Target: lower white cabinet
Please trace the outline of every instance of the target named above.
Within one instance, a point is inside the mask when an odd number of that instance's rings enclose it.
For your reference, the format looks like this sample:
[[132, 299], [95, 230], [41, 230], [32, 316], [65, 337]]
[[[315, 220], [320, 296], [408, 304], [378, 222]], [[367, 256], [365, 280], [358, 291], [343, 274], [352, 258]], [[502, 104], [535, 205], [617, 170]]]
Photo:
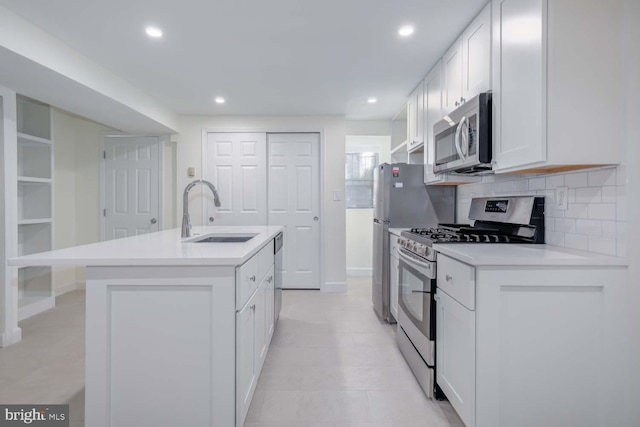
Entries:
[[248, 411], [252, 400], [260, 373], [266, 358], [274, 327], [274, 270], [272, 264], [269, 270], [249, 300], [242, 309], [237, 312], [236, 319], [236, 426], [243, 426]]
[[625, 414], [625, 402], [621, 395], [627, 384], [629, 363], [626, 338], [623, 332], [628, 327], [626, 311], [626, 267], [613, 265], [470, 265], [439, 253], [437, 266], [438, 286], [437, 297], [436, 380], [467, 427], [528, 427], [551, 426], [574, 427], [630, 426]]
[[437, 318], [436, 350], [437, 370], [437, 382], [467, 427], [474, 427], [475, 409], [475, 312], [469, 309], [439, 289], [436, 296]]

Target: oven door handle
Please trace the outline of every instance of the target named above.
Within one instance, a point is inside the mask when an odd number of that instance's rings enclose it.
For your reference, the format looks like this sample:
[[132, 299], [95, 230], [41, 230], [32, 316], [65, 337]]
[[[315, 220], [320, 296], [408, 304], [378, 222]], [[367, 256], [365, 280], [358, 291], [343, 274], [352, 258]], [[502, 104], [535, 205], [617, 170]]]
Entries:
[[430, 278], [435, 278], [435, 263], [429, 262], [424, 262], [417, 259], [413, 256], [411, 256], [409, 252], [405, 249], [400, 247], [398, 250], [399, 255], [402, 260], [412, 265], [417, 268], [430, 270], [429, 271], [430, 274], [425, 274]]

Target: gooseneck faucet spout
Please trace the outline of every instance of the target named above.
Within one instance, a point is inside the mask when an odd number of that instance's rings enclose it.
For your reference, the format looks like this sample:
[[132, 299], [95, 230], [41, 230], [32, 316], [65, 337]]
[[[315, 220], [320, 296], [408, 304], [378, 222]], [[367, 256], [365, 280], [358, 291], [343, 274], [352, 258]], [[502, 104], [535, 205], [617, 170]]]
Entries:
[[214, 185], [208, 181], [202, 180], [195, 180], [188, 184], [185, 188], [183, 195], [183, 209], [182, 232], [182, 238], [191, 237], [191, 225], [190, 216], [188, 208], [188, 196], [189, 192], [197, 183], [201, 183], [209, 187], [213, 194], [214, 198], [214, 203], [216, 207], [221, 207], [219, 196], [217, 191]]

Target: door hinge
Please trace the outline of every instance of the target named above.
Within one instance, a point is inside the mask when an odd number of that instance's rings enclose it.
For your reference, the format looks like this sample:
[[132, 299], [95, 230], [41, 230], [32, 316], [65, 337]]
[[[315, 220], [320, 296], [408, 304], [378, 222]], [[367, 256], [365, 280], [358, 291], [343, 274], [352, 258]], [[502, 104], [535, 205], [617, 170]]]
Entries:
[[103, 151], [103, 159], [106, 159], [106, 151]]
[[107, 217], [106, 216], [106, 209], [103, 209], [103, 216]]

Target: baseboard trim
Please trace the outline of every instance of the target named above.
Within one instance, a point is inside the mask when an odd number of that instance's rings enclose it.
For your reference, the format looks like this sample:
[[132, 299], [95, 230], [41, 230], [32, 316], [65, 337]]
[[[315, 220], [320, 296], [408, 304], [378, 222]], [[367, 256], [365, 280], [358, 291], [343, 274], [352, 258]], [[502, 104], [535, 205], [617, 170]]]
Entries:
[[368, 276], [372, 276], [373, 272], [373, 268], [347, 268], [347, 276], [361, 277]]
[[87, 287], [85, 282], [73, 282], [67, 284], [56, 287], [55, 291], [55, 295], [56, 297], [76, 290], [83, 290]]
[[347, 290], [347, 283], [345, 282], [325, 282], [321, 287], [321, 292], [346, 292]]
[[20, 342], [22, 338], [21, 328], [17, 327], [12, 332], [8, 332], [0, 334], [0, 348], [4, 348], [16, 343]]

